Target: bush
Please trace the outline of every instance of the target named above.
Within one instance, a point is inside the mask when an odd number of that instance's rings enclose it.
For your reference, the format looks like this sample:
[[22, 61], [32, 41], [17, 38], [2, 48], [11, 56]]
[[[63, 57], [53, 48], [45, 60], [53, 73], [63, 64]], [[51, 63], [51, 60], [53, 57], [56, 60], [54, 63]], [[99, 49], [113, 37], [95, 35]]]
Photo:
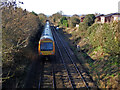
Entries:
[[68, 21], [66, 17], [62, 17], [60, 20], [60, 24], [64, 26], [68, 27]]
[[[31, 50], [34, 50], [31, 48], [37, 48], [34, 46], [38, 45], [38, 42], [34, 39], [38, 36], [36, 35], [39, 31], [40, 32], [38, 38], [40, 37], [40, 33], [43, 31], [39, 29], [42, 28], [42, 25], [40, 21], [38, 16], [34, 15], [33, 14], [26, 11], [27, 10], [23, 10], [20, 8], [14, 9], [11, 5], [11, 7], [3, 7], [0, 11], [1, 11], [3, 16], [2, 17], [2, 65], [2, 77], [5, 78], [7, 78], [2, 80], [4, 81], [3, 86], [3, 87], [7, 87], [7, 85], [12, 86], [11, 84], [12, 84], [16, 83], [17, 85], [17, 83], [13, 81], [13, 78], [17, 79], [19, 82], [20, 77], [22, 77], [24, 72], [25, 72], [25, 68], [27, 68], [27, 64], [30, 63], [30, 57], [32, 57], [35, 53], [36, 52]], [[6, 79], [10, 79], [8, 80], [9, 81], [12, 83], [7, 82], [7, 81]], [[18, 72], [20, 73], [19, 75], [17, 74]], [[32, 52], [32, 55], [29, 54]], [[23, 67], [21, 70], [20, 67]], [[12, 75], [12, 80], [11, 78]], [[16, 76], [17, 75], [19, 76]]]
[[53, 14], [53, 15], [49, 17], [50, 22], [53, 23], [59, 23], [61, 18], [62, 18], [62, 17], [61, 13], [57, 13]]
[[118, 30], [115, 29], [118, 27], [118, 24], [114, 24], [110, 23], [112, 24], [106, 24], [106, 23], [102, 25], [98, 25], [96, 24], [89, 28], [89, 30], [88, 30], [90, 35], [89, 39], [91, 44], [94, 46], [92, 47], [96, 47], [101, 46], [104, 51], [105, 52], [110, 54], [111, 55], [116, 55], [117, 53], [117, 56], [120, 52], [120, 42], [118, 40], [117, 33], [120, 33]]
[[32, 10], [32, 14], [36, 15], [37, 16], [39, 15], [33, 11]]
[[95, 15], [93, 14], [88, 14], [88, 15], [84, 17], [86, 18], [82, 21], [87, 25], [90, 26], [94, 23], [95, 19]]
[[82, 31], [86, 31], [88, 27], [89, 26], [85, 25], [85, 23], [80, 23], [79, 26], [79, 30]]
[[93, 14], [87, 14], [89, 15], [85, 16], [85, 20], [84, 18], [83, 23], [80, 23], [79, 29], [83, 31], [83, 30], [87, 30], [87, 28], [93, 24], [95, 20], [95, 15]]
[[39, 18], [43, 25], [46, 23], [47, 17], [45, 14], [41, 13], [37, 16], [39, 16]]
[[79, 24], [80, 22], [80, 21], [77, 17], [73, 16], [70, 18], [70, 27], [72, 27], [72, 28], [76, 26], [76, 24]]

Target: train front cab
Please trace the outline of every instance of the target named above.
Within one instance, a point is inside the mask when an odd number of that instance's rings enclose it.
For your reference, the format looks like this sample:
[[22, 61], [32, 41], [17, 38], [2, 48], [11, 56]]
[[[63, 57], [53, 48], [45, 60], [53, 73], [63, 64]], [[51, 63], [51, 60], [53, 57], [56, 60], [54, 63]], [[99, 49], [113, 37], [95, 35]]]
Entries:
[[53, 41], [49, 39], [44, 39], [39, 41], [39, 45], [38, 49], [39, 55], [44, 56], [56, 55], [55, 54], [55, 45], [54, 41]]

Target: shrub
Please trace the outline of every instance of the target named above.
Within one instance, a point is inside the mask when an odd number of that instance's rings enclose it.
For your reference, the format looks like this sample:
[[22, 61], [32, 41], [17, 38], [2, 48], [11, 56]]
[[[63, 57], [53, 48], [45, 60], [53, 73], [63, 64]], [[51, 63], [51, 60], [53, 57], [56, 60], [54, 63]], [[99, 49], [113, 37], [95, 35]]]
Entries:
[[73, 16], [70, 18], [70, 27], [72, 27], [72, 28], [76, 26], [76, 24], [79, 24], [80, 22], [80, 21], [77, 17]]
[[88, 14], [88, 15], [84, 17], [86, 18], [82, 21], [87, 25], [90, 26], [94, 23], [95, 19], [95, 15], [93, 14]]
[[68, 27], [68, 21], [66, 17], [62, 17], [60, 20], [60, 24], [64, 26]]
[[39, 15], [33, 11], [32, 10], [32, 14], [36, 15], [37, 16]]
[[43, 24], [44, 25], [46, 23], [47, 17], [45, 14], [41, 13], [38, 15], [40, 20]]
[[49, 17], [49, 19], [52, 23], [56, 23], [60, 22], [60, 20], [62, 17], [61, 13], [57, 13], [53, 14], [53, 15]]
[[95, 15], [93, 14], [87, 14], [89, 15], [85, 16], [85, 20], [84, 18], [83, 23], [80, 23], [79, 30], [83, 30], [81, 31], [86, 30], [87, 30], [87, 28], [93, 24], [95, 20]]
[[117, 36], [116, 37], [117, 33], [120, 33], [118, 30], [115, 29], [118, 27], [118, 24], [106, 24], [106, 23], [102, 25], [96, 25], [98, 24], [91, 26], [93, 27], [90, 27], [88, 31], [89, 31], [90, 37], [89, 35], [89, 40], [92, 46], [93, 44], [93, 47], [96, 47], [101, 46], [103, 48], [104, 52], [108, 53], [112, 55], [115, 55], [120, 53], [120, 42], [117, 40], [119, 40]]
[[[18, 8], [14, 10], [14, 9], [11, 5], [11, 7], [4, 7], [0, 10], [2, 13], [2, 65], [2, 75], [4, 79], [5, 77], [3, 85], [4, 87], [10, 84], [17, 83], [13, 81], [13, 78], [17, 79], [19, 82], [20, 77], [22, 77], [24, 72], [25, 72], [25, 68], [27, 68], [27, 65], [31, 58], [28, 57], [32, 57], [33, 54], [35, 54], [35, 51], [32, 51], [33, 49], [31, 48], [37, 48], [34, 46], [38, 45], [38, 42], [34, 39], [38, 36], [36, 35], [39, 31], [40, 32], [39, 35], [43, 31], [39, 29], [43, 28], [42, 27], [42, 25], [40, 21], [38, 16], [34, 15], [33, 14], [21, 9], [22, 8]], [[11, 83], [7, 82], [7, 80], [6, 79], [11, 79], [9, 80]], [[32, 52], [33, 52], [31, 56], [29, 54]], [[23, 69], [20, 69], [20, 67], [23, 67]], [[21, 75], [16, 74], [19, 72], [20, 74]], [[17, 77], [15, 76], [18, 75]], [[11, 78], [12, 75], [12, 80]], [[39, 36], [38, 37], [39, 40]], [[19, 70], [18, 69], [19, 67]], [[15, 84], [14, 85], [15, 87]]]

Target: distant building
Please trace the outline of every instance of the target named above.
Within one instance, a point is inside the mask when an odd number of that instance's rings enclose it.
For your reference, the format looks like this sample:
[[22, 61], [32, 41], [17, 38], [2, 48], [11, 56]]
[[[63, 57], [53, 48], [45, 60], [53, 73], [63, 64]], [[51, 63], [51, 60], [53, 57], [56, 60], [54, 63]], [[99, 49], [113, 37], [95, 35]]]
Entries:
[[79, 24], [76, 24], [76, 27], [79, 27]]
[[104, 16], [104, 14], [100, 14], [95, 16], [96, 18], [95, 22], [100, 23], [101, 23], [101, 16]]
[[80, 18], [80, 22], [84, 22], [83, 21], [86, 15], [81, 15]]
[[85, 17], [86, 16], [84, 16], [80, 18], [80, 22], [84, 22], [83, 21]]
[[114, 13], [106, 15], [101, 14], [96, 16], [96, 23], [108, 23], [116, 21], [119, 21], [120, 19], [120, 13]]
[[113, 17], [113, 21], [120, 21], [120, 13], [117, 15], [112, 15]]

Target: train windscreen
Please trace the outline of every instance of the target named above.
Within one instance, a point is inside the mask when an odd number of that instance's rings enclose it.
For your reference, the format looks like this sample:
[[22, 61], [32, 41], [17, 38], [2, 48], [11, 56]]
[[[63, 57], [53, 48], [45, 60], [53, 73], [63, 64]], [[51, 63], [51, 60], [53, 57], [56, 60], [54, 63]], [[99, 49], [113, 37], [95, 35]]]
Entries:
[[41, 43], [40, 47], [41, 51], [52, 51], [53, 49], [53, 43], [51, 42], [45, 42]]

